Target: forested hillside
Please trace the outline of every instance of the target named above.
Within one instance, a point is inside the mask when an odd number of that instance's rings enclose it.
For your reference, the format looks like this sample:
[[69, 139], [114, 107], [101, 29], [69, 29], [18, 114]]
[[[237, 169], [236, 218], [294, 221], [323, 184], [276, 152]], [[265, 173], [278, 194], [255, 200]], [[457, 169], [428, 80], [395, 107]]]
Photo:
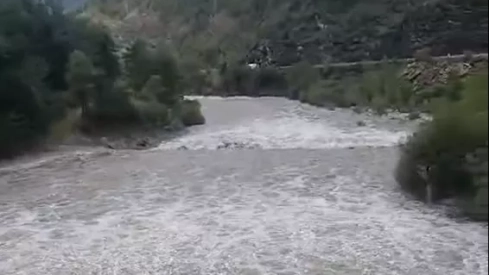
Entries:
[[465, 49], [478, 52], [487, 50], [487, 1], [483, 0], [299, 0], [144, 0], [92, 0], [90, 7], [109, 17], [127, 23], [119, 25], [121, 32], [126, 35], [145, 33], [153, 37], [163, 37], [187, 54], [197, 51], [205, 63], [216, 63], [225, 60], [270, 61], [282, 65], [289, 65], [302, 59], [314, 63], [367, 60], [412, 56], [415, 50], [430, 46], [433, 55], [440, 55], [462, 53]]
[[65, 13], [62, 6], [55, 1], [19, 0], [1, 0], [0, 8], [0, 157], [9, 156], [39, 143], [60, 131], [67, 135], [77, 128], [89, 133], [97, 125], [129, 124], [167, 126], [196, 124], [204, 123], [199, 111], [200, 106], [194, 102], [184, 101], [180, 73], [174, 57], [165, 47], [150, 47], [143, 42], [136, 44], [121, 57], [117, 55], [116, 45], [109, 30], [88, 20]]

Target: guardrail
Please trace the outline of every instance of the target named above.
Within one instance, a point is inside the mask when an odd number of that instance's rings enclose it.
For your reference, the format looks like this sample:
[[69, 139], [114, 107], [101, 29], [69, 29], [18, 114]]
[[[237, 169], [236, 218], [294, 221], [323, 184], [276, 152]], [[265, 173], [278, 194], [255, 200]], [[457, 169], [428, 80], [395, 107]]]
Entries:
[[[361, 66], [373, 66], [378, 65], [384, 63], [409, 63], [415, 61], [415, 58], [405, 58], [403, 59], [395, 59], [379, 60], [367, 61], [349, 62], [345, 62], [326, 64], [319, 64], [312, 66], [315, 68], [322, 68], [326, 66], [334, 68], [350, 67]], [[464, 55], [448, 55], [446, 56], [441, 56], [433, 57], [433, 60], [438, 61], [446, 61], [444, 60], [453, 61], [462, 61], [467, 57]], [[488, 60], [488, 53], [478, 53], [480, 54], [475, 54], [471, 57], [474, 59], [484, 60]], [[287, 69], [293, 66], [279, 66], [278, 69]]]

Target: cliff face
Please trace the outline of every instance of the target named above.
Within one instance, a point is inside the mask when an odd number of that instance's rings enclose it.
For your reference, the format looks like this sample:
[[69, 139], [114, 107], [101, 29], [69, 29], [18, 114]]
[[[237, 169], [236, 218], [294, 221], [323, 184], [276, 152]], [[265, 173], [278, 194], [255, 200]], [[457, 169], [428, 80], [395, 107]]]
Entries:
[[[304, 59], [316, 64], [324, 62], [346, 62], [366, 60], [376, 60], [386, 57], [393, 58], [410, 57], [416, 49], [431, 47], [433, 55], [457, 54], [467, 50], [478, 52], [487, 52], [488, 10], [488, 0], [247, 0], [114, 0], [90, 0], [121, 18], [133, 17], [138, 13], [143, 17], [153, 14], [161, 21], [159, 29], [161, 36], [173, 41], [178, 48], [183, 43], [206, 47], [203, 51], [206, 56], [218, 55], [223, 52], [241, 56], [242, 62], [261, 62], [267, 60], [279, 65], [288, 65]], [[211, 53], [213, 48], [218, 48], [218, 53]]]

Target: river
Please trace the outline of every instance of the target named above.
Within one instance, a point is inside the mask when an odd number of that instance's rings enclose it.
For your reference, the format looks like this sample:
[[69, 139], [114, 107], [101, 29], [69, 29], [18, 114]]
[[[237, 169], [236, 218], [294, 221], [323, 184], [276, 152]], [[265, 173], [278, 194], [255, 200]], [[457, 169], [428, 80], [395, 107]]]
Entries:
[[[447, 218], [445, 206], [431, 207], [411, 200], [401, 193], [392, 176], [398, 155], [397, 144], [414, 129], [415, 123], [354, 113], [350, 111], [320, 109], [284, 99], [270, 98], [201, 98], [208, 124], [190, 128], [187, 132], [148, 151], [109, 151], [101, 149], [66, 151], [11, 163], [0, 168], [0, 275], [75, 274], [139, 275], [148, 274], [197, 275], [295, 275], [364, 274], [387, 275], [475, 275], [488, 273], [488, 225]], [[366, 126], [358, 126], [357, 121], [364, 121]]]

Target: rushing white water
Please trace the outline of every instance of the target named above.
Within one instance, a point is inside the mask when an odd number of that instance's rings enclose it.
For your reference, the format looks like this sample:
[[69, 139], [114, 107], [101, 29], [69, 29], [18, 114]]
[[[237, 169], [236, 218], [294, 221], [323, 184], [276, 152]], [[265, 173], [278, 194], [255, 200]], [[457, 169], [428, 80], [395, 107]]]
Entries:
[[[370, 117], [343, 110], [333, 111], [317, 109], [282, 99], [206, 98], [202, 100], [208, 124], [190, 129], [188, 133], [149, 151], [103, 151], [66, 153], [46, 160], [3, 168], [0, 172], [0, 275], [72, 274], [134, 275], [145, 274], [190, 275], [312, 275], [347, 274], [402, 275], [478, 275], [488, 273], [488, 252], [487, 225], [454, 220], [446, 216], [443, 207], [432, 207], [410, 200], [399, 191], [391, 175], [397, 158], [397, 149], [393, 146], [411, 130], [413, 125], [384, 118]], [[213, 150], [226, 143], [244, 143], [243, 150]], [[366, 127], [356, 127], [356, 120], [366, 121]], [[194, 150], [172, 150], [184, 145]]]
[[[363, 147], [371, 146], [376, 147], [396, 145], [408, 135], [407, 127], [386, 127], [385, 119], [357, 114], [350, 110], [337, 110], [333, 111], [304, 105], [294, 101], [274, 98], [262, 98], [258, 99], [248, 98], [199, 98], [203, 103], [209, 123], [205, 126], [192, 128], [185, 136], [173, 141], [162, 144], [158, 149], [175, 149], [184, 147], [188, 149], [217, 149], [226, 144], [235, 144], [247, 148], [280, 149], [313, 149]], [[214, 110], [223, 110], [221, 109], [234, 108], [223, 113]], [[367, 123], [363, 126], [356, 126], [357, 122]]]

